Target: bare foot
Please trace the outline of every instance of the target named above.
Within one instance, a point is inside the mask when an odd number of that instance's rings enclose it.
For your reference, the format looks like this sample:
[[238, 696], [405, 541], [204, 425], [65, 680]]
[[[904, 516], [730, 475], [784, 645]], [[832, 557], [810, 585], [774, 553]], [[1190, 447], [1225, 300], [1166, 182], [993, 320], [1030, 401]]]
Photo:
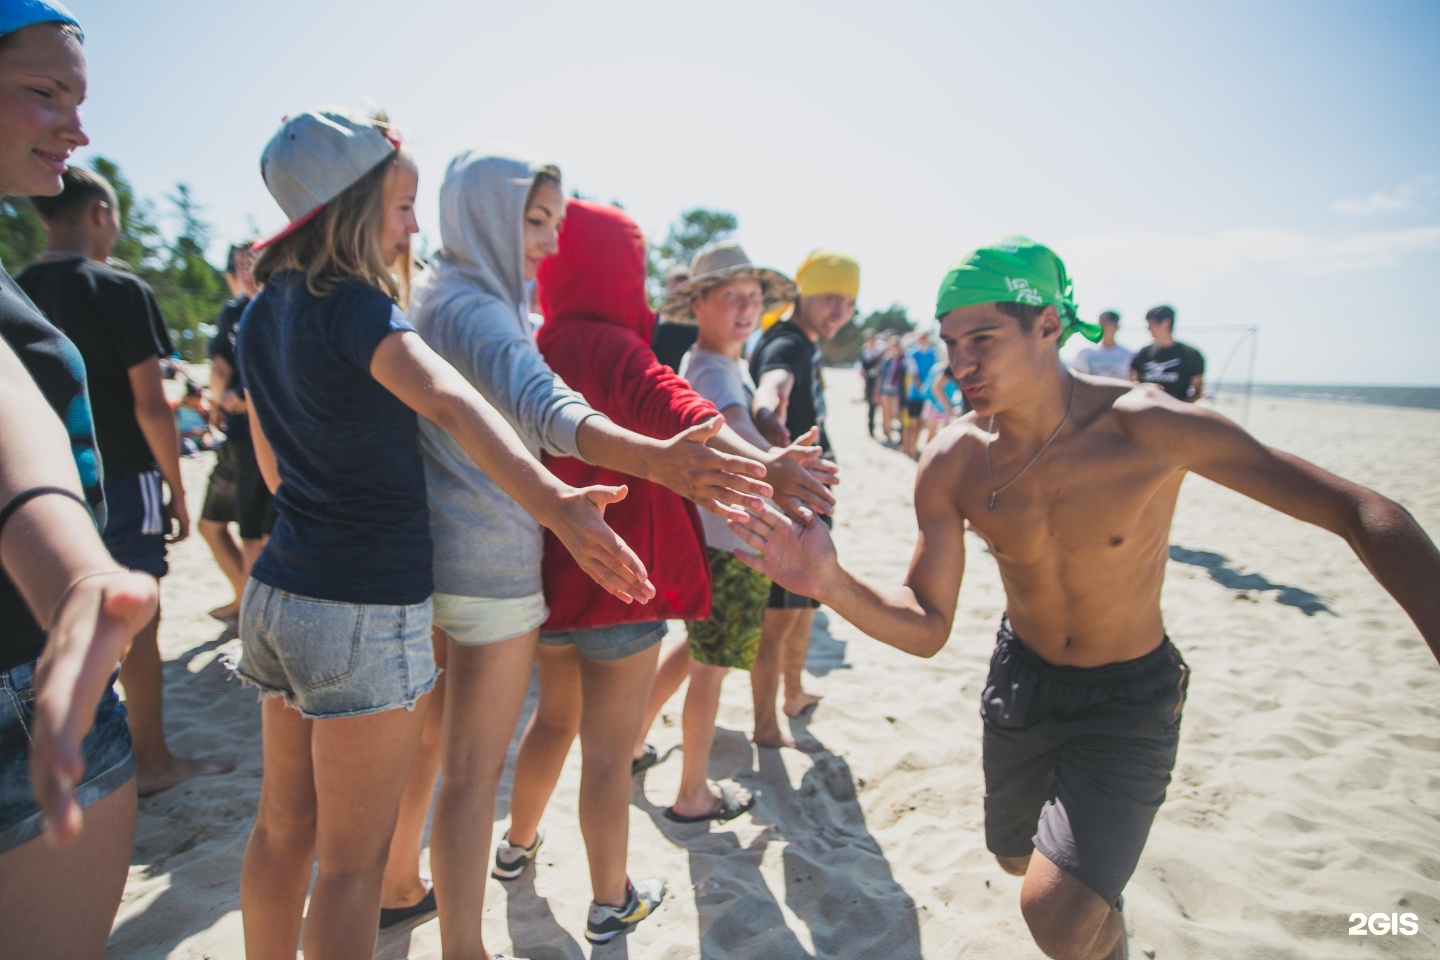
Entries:
[[211, 776], [232, 772], [236, 766], [233, 760], [193, 760], [172, 756], [158, 764], [142, 767], [136, 774], [137, 793], [141, 797], [148, 797], [164, 791], [188, 779], [200, 776]]
[[776, 726], [775, 728], [762, 730], [758, 729], [753, 733], [751, 741], [761, 748], [796, 748], [796, 742], [793, 737], [786, 733], [782, 733]]
[[240, 609], [240, 602], [236, 600], [230, 603], [217, 607], [209, 611], [208, 615], [213, 618], [221, 621], [238, 619]]
[[823, 696], [802, 690], [799, 696], [793, 699], [787, 698], [783, 707], [785, 714], [792, 719], [799, 717], [811, 710], [819, 704]]

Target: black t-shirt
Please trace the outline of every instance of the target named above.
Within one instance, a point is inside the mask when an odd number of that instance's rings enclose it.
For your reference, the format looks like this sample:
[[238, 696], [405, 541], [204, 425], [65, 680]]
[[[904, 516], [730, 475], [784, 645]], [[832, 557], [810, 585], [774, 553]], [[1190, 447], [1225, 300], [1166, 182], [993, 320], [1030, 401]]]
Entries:
[[[0, 335], [19, 359], [69, 433], [72, 454], [82, 482], [84, 493], [100, 528], [105, 520], [101, 465], [86, 386], [84, 365], [78, 350], [40, 312], [4, 270], [0, 268]], [[0, 569], [0, 670], [7, 670], [36, 658], [44, 646], [45, 634], [8, 576]]]
[[817, 345], [789, 320], [776, 323], [762, 335], [750, 359], [750, 374], [757, 385], [766, 371], [783, 368], [793, 374], [795, 381], [788, 403], [785, 425], [793, 441], [817, 424], [821, 427], [819, 442], [828, 458], [833, 459], [833, 452], [824, 426], [825, 410], [821, 356]]
[[698, 326], [661, 320], [655, 324], [652, 334], [652, 349], [658, 360], [678, 373], [681, 361], [686, 353], [698, 340]]
[[1176, 342], [1170, 346], [1162, 348], [1153, 343], [1143, 348], [1132, 358], [1131, 366], [1141, 382], [1158, 384], [1171, 396], [1183, 401], [1188, 398], [1191, 381], [1194, 377], [1203, 375], [1205, 370], [1204, 357], [1199, 351], [1183, 343]]
[[[244, 381], [237, 362], [235, 346], [241, 318], [250, 299], [243, 295], [226, 303], [221, 309], [215, 322], [217, 331], [209, 346], [209, 353], [212, 359], [218, 357], [228, 362], [232, 372], [227, 389], [234, 391], [244, 398]], [[248, 414], [233, 414], [226, 412], [224, 416], [224, 431], [228, 439], [248, 440], [250, 435]], [[215, 397], [213, 402], [220, 403], [221, 397]]]
[[85, 362], [86, 376], [94, 414], [96, 434], [108, 474], [114, 478], [154, 470], [157, 464], [135, 416], [135, 400], [129, 378], [129, 368], [148, 359], [168, 356], [173, 349], [150, 288], [135, 275], [80, 257], [58, 261], [34, 263], [19, 273], [15, 279], [56, 326], [75, 344]]

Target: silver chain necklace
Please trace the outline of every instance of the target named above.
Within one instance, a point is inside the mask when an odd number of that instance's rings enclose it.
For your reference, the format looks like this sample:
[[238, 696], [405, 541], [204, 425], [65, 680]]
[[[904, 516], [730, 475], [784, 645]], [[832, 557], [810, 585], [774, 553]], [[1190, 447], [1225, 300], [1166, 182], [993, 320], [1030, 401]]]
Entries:
[[[1051, 445], [1068, 421], [1073, 405], [1078, 379], [1072, 375], [1072, 387], [1064, 416], [1053, 432], [1035, 454], [1010, 481], [997, 489], [995, 485], [990, 449], [993, 439], [985, 446], [987, 470], [991, 491], [987, 503], [987, 513], [992, 512], [998, 504], [998, 495], [1018, 481]], [[991, 414], [986, 431], [994, 435], [995, 415]]]

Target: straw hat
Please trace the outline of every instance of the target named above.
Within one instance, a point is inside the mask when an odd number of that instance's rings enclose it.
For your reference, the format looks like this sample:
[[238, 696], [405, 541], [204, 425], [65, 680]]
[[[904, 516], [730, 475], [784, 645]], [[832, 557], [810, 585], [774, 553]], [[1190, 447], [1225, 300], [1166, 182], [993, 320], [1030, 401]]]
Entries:
[[769, 310], [794, 300], [798, 290], [791, 280], [776, 270], [754, 266], [739, 244], [732, 241], [725, 241], [709, 245], [697, 252], [690, 266], [691, 277], [667, 296], [660, 309], [661, 318], [673, 323], [695, 324], [692, 308], [692, 300], [713, 288], [736, 279], [753, 278], [760, 281], [765, 310]]

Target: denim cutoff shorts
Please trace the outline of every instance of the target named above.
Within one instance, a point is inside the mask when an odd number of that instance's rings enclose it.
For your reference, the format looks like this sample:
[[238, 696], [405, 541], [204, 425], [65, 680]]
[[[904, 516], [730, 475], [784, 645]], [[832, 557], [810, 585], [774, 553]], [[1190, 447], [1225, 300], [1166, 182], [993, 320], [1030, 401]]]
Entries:
[[573, 644], [586, 659], [594, 661], [620, 660], [641, 652], [659, 643], [667, 632], [667, 624], [664, 620], [641, 623], [625, 624], [563, 632], [541, 633], [539, 643], [546, 646], [563, 646]]
[[[33, 685], [35, 661], [0, 672], [0, 854], [38, 837], [43, 831], [42, 815], [33, 793], [29, 767], [31, 731], [34, 719], [34, 696]], [[85, 808], [128, 784], [137, 770], [124, 707], [113, 690], [114, 676], [97, 706], [94, 724], [82, 743], [83, 779], [75, 788], [77, 800]]]
[[430, 691], [438, 677], [431, 640], [431, 601], [410, 605], [359, 604], [313, 598], [280, 590], [251, 578], [242, 597], [240, 628], [242, 647], [235, 673], [266, 694], [280, 694], [308, 720], [358, 716], [403, 707], [410, 710], [419, 697]]

